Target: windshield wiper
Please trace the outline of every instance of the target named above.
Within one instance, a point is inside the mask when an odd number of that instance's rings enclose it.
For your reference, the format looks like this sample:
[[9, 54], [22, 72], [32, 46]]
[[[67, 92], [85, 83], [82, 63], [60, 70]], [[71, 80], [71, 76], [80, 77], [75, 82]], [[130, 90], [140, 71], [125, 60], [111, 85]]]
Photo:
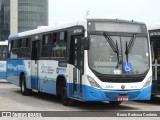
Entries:
[[108, 34], [109, 33], [104, 32], [103, 34], [109, 44], [114, 52], [117, 53], [117, 58], [118, 62], [116, 68], [120, 67], [119, 66], [119, 62], [120, 64], [119, 59], [119, 50], [117, 41], [116, 39], [116, 44], [114, 43], [112, 39]]
[[130, 41], [128, 45], [126, 40], [126, 51], [125, 51], [127, 63], [128, 63], [128, 55], [131, 51], [135, 41], [136, 36], [134, 34]]

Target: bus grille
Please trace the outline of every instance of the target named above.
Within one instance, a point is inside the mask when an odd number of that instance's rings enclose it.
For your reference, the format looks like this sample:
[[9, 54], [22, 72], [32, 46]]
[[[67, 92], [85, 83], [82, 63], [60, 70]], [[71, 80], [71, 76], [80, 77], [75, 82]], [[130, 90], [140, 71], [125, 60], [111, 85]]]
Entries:
[[142, 77], [130, 77], [132, 78], [126, 77], [127, 78], [123, 77], [125, 78], [121, 77], [98, 77], [102, 82], [106, 82], [119, 83], [130, 83], [139, 82], [143, 81], [145, 77], [144, 76]]

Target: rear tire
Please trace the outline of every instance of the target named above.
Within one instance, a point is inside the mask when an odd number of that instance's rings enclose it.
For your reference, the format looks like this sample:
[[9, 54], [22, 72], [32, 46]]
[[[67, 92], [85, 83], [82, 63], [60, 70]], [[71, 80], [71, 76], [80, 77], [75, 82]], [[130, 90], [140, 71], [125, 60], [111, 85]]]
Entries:
[[116, 106], [120, 105], [121, 103], [122, 105], [122, 101], [109, 101], [110, 104]]
[[22, 75], [21, 78], [21, 91], [22, 95], [23, 95], [27, 96], [31, 94], [31, 90], [26, 88], [26, 80], [24, 75]]

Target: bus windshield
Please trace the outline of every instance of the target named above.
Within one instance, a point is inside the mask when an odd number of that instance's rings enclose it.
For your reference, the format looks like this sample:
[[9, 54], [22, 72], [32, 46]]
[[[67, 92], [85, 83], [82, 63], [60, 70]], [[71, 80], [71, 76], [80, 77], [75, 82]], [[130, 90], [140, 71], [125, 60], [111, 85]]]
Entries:
[[[129, 36], [113, 36], [115, 35], [109, 36], [114, 44], [117, 46], [118, 46], [118, 57], [117, 54], [114, 50], [112, 44], [110, 44], [106, 37], [103, 35], [90, 35], [90, 41], [89, 60], [89, 65], [91, 69], [99, 73], [100, 74], [121, 75], [136, 75], [145, 73], [149, 68], [149, 64], [150, 64], [149, 60], [149, 56], [148, 41], [146, 37], [137, 37], [139, 36], [134, 37], [134, 43], [132, 43], [132, 48], [129, 53], [126, 54], [126, 43], [128, 43], [129, 44], [133, 37], [133, 36], [127, 37]], [[118, 66], [117, 64], [118, 62]]]

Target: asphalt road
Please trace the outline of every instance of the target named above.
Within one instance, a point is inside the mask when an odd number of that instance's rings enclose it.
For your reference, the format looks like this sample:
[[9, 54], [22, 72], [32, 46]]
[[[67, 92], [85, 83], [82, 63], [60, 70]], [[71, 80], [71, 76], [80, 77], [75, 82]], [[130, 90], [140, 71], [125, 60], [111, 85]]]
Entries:
[[[20, 88], [16, 86], [6, 82], [0, 82], [0, 111], [96, 111], [104, 111], [105, 112], [120, 111], [160, 111], [160, 96], [156, 96], [154, 97], [149, 101], [130, 101], [124, 102], [119, 106], [113, 106], [106, 102], [105, 103], [97, 102], [89, 102], [91, 103], [79, 102], [77, 105], [73, 106], [63, 106], [61, 103], [59, 98], [55, 96], [47, 94], [41, 93], [34, 93], [33, 95], [29, 96], [22, 96], [20, 90]], [[104, 119], [103, 116], [102, 118], [98, 118], [99, 120]], [[117, 118], [108, 118], [114, 120]], [[89, 116], [86, 120], [90, 120]], [[74, 114], [74, 112], [71, 112], [71, 114]], [[149, 116], [147, 119], [151, 119]], [[96, 118], [95, 118], [91, 120], [98, 119]], [[158, 118], [154, 118], [152, 119], [157, 119], [158, 120]], [[135, 120], [137, 117], [133, 119]], [[126, 119], [128, 118], [124, 118], [122, 119]]]

